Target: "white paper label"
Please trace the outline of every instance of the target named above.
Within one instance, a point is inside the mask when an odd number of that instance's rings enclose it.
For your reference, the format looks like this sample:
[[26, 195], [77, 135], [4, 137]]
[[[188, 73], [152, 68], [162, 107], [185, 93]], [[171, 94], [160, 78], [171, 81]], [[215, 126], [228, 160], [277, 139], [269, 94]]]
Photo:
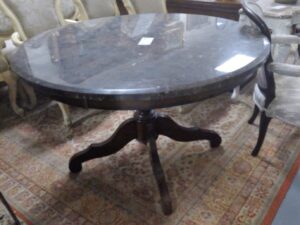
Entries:
[[214, 69], [221, 72], [232, 72], [239, 69], [248, 64], [254, 60], [254, 57], [252, 57], [245, 55], [239, 54], [234, 56], [219, 66]]
[[141, 38], [138, 44], [139, 45], [148, 46], [146, 45], [151, 45], [154, 39], [153, 37], [144, 37], [142, 38]]

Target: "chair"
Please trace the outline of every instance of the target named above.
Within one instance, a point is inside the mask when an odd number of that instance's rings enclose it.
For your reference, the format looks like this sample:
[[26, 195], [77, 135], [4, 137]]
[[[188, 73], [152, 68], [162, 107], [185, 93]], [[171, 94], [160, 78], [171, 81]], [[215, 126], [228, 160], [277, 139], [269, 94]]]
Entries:
[[[16, 32], [12, 34], [12, 39], [13, 43], [17, 46], [22, 44], [26, 40], [42, 32], [62, 25], [66, 23], [63, 13], [61, 9], [62, 6], [60, 0], [31, 0], [29, 5], [28, 1], [20, 0], [2, 0], [0, 3], [0, 9], [5, 13], [7, 17], [11, 19], [13, 27]], [[71, 123], [69, 107], [65, 104], [58, 102], [58, 104], [62, 112], [65, 125], [70, 125]], [[31, 102], [36, 103], [35, 95], [29, 95]], [[30, 87], [24, 83], [23, 84], [25, 89], [29, 90], [29, 93], [33, 93]]]
[[128, 14], [132, 15], [142, 13], [167, 13], [166, 0], [123, 0], [124, 7], [125, 7], [128, 13]]
[[113, 16], [120, 15], [120, 12], [117, 5], [116, 0], [73, 0], [76, 7], [79, 11], [79, 14], [78, 19], [81, 20], [93, 19], [97, 18]]
[[[276, 35], [283, 35], [290, 34], [292, 29], [292, 21], [295, 20], [294, 16], [289, 17], [290, 11], [288, 14], [286, 8], [287, 7], [279, 8], [275, 11], [269, 10], [274, 3], [271, 2], [274, 0], [248, 0], [247, 3], [249, 8], [255, 12], [259, 17], [263, 19], [263, 20], [272, 32], [272, 39]], [[272, 46], [272, 54], [276, 57], [276, 61], [280, 61], [286, 58], [289, 52], [288, 46], [283, 46], [281, 42], [281, 45], [277, 45], [277, 41], [272, 40], [273, 45]], [[239, 94], [240, 88], [238, 87], [233, 90], [232, 97], [231, 95], [232, 100], [237, 100]], [[240, 16], [240, 21], [243, 19]], [[285, 15], [282, 18], [281, 15]], [[273, 13], [268, 13], [270, 11]], [[279, 50], [280, 56], [278, 53]]]
[[[260, 112], [261, 116], [259, 126], [259, 133], [256, 145], [252, 152], [252, 156], [257, 156], [264, 141], [268, 126], [272, 118], [276, 118], [293, 125], [300, 125], [300, 78], [296, 78], [300, 75], [300, 66], [281, 62], [273, 62], [273, 56], [270, 54], [267, 61], [258, 73], [257, 82], [254, 89], [253, 98], [255, 103], [255, 107], [252, 115], [248, 122], [252, 124]], [[255, 14], [253, 10], [249, 9], [248, 5], [243, 2], [243, 7], [244, 11], [255, 23], [268, 38], [270, 42], [280, 44], [300, 44], [300, 39], [296, 36], [291, 35], [279, 36], [273, 36], [272, 39], [269, 29], [261, 18]], [[276, 89], [274, 88], [276, 83]], [[292, 59], [292, 64], [294, 60]], [[296, 47], [295, 50], [297, 52]]]
[[1, 82], [5, 82], [8, 86], [9, 98], [11, 106], [15, 113], [19, 115], [23, 115], [24, 112], [23, 109], [18, 106], [16, 102], [17, 96], [17, 79], [15, 75], [9, 70], [9, 65], [7, 61], [0, 51], [0, 80]]
[[0, 48], [4, 47], [5, 43], [4, 42], [5, 40], [10, 39], [11, 34], [14, 32], [11, 22], [0, 10], [0, 44], [1, 44]]
[[79, 13], [79, 11], [77, 7], [75, 5], [73, 1], [73, 0], [62, 0], [58, 1], [58, 5], [59, 3], [62, 5], [58, 6], [57, 6], [56, 10], [59, 11], [57, 10], [61, 11], [64, 17], [64, 18], [72, 20], [74, 20], [78, 17]]

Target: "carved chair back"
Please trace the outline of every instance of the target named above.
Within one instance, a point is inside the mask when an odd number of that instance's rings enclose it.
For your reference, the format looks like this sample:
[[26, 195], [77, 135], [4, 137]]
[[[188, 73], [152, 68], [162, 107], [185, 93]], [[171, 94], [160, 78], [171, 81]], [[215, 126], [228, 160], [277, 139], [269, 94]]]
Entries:
[[[60, 11], [62, 11], [64, 18], [70, 19], [74, 19], [74, 16], [75, 18], [78, 10], [77, 8], [76, 8], [74, 3], [73, 0], [62, 0], [61, 3], [61, 7]], [[59, 10], [58, 8], [57, 10]]]
[[61, 23], [64, 23], [64, 17], [61, 11], [61, 6], [59, 1], [55, 0], [2, 0], [0, 3], [0, 8], [11, 20], [13, 24], [14, 30], [18, 32], [20, 39], [24, 41], [25, 40], [36, 35], [37, 34], [50, 29], [55, 28], [61, 25]]
[[[267, 68], [268, 65], [273, 62], [273, 60], [271, 52], [270, 53], [266, 62], [260, 73], [258, 73], [257, 80], [258, 87], [265, 98], [265, 107], [266, 109], [275, 97], [275, 85], [274, 76], [273, 72], [269, 71]], [[242, 0], [241, 2], [243, 11], [249, 18], [260, 30], [268, 39], [271, 44], [271, 34], [269, 29], [265, 22], [250, 8], [246, 0]]]
[[6, 39], [12, 34], [14, 30], [13, 29], [12, 24], [9, 18], [1, 11], [0, 12], [0, 45], [1, 43], [2, 39]]
[[79, 10], [79, 19], [82, 20], [92, 19], [97, 18], [113, 16], [120, 15], [120, 12], [118, 8], [116, 0], [73, 0], [76, 6]]

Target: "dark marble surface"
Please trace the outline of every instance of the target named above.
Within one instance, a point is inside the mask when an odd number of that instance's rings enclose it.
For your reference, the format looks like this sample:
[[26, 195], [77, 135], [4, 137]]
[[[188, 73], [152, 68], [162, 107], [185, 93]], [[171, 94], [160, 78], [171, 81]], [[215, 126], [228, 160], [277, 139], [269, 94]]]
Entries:
[[[219, 18], [198, 15], [172, 14], [165, 15], [157, 14], [140, 14], [142, 15], [114, 17], [87, 21], [67, 26], [41, 34], [27, 41], [9, 59], [13, 70], [20, 76], [41, 91], [55, 99], [71, 104], [87, 107], [110, 109], [145, 109], [165, 107], [188, 103], [216, 95], [231, 89], [249, 77], [249, 73], [263, 63], [270, 49], [268, 41], [253, 27], [243, 26], [237, 22]], [[143, 37], [154, 37], [152, 44], [147, 46], [137, 45]], [[229, 71], [217, 70], [218, 66], [233, 60]], [[245, 63], [241, 62], [246, 59]]]

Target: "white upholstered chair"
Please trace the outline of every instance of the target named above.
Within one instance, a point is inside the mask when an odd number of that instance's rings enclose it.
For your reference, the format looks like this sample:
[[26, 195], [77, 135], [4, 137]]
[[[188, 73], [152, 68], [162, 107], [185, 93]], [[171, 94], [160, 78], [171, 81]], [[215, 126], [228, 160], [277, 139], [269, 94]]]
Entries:
[[15, 32], [12, 36], [13, 43], [17, 45], [22, 44], [26, 40], [40, 33], [49, 29], [55, 28], [65, 23], [60, 1], [56, 0], [45, 0], [41, 1], [35, 0], [26, 1], [20, 0], [2, 0], [0, 3], [0, 9], [11, 19]]
[[[290, 53], [286, 62], [276, 62], [270, 63], [267, 68], [261, 70], [254, 89], [253, 98], [255, 105], [253, 114], [249, 120], [249, 124], [252, 124], [260, 112], [261, 114], [259, 129], [259, 136], [255, 147], [252, 152], [252, 156], [257, 156], [261, 148], [270, 122], [273, 117], [295, 126], [300, 126], [300, 62], [299, 57], [295, 57], [298, 53], [297, 48], [295, 47]], [[300, 38], [296, 37], [289, 37], [290, 40], [281, 39], [281, 43], [285, 44], [287, 43], [300, 45]], [[274, 82], [272, 78], [274, 72]]]
[[144, 13], [167, 13], [166, 0], [123, 0], [123, 3], [129, 15]]
[[116, 0], [73, 0], [76, 7], [79, 11], [79, 14], [78, 19], [81, 20], [93, 19], [97, 18], [113, 16], [120, 15], [120, 12], [117, 5]]
[[18, 106], [16, 102], [17, 96], [17, 77], [10, 71], [8, 62], [1, 52], [0, 53], [0, 82], [4, 82], [7, 84], [8, 88], [9, 98], [11, 106], [14, 112], [19, 115], [23, 115], [24, 112], [23, 109]]
[[278, 56], [270, 54], [266, 63], [259, 71], [256, 84], [254, 90], [253, 96], [255, 107], [252, 115], [248, 122], [252, 124], [260, 112], [259, 133], [256, 145], [252, 152], [252, 156], [257, 156], [260, 150], [265, 138], [269, 124], [272, 118], [276, 118], [295, 126], [300, 126], [300, 72], [299, 57], [297, 47], [300, 43], [300, 38], [292, 35], [274, 36], [271, 37], [270, 30], [261, 18], [255, 14], [255, 12], [250, 8], [248, 4], [243, 3], [244, 7], [244, 11], [249, 18], [254, 22], [253, 26], [257, 26], [262, 32], [268, 38], [272, 45], [285, 45], [283, 46], [291, 45], [288, 52], [288, 57], [283, 58], [279, 56], [282, 54], [279, 51]]
[[[11, 19], [13, 27], [15, 31], [12, 36], [13, 43], [17, 46], [22, 44], [26, 40], [44, 31], [61, 26], [65, 23], [62, 7], [60, 0], [6, 0], [0, 0], [0, 9]], [[68, 105], [58, 102], [58, 104], [62, 112], [65, 125], [70, 125], [71, 123], [70, 114]], [[36, 102], [35, 96], [29, 95], [31, 102]], [[30, 89], [29, 85], [24, 84], [25, 89]]]
[[[272, 32], [272, 52], [274, 59], [278, 62], [284, 62], [289, 54], [291, 45], [286, 43], [295, 38], [289, 37], [289, 35], [292, 31], [292, 24], [299, 24], [300, 20], [299, 11], [300, 10], [292, 12], [292, 10], [287, 10], [287, 8], [293, 7], [289, 5], [282, 6], [280, 9], [279, 4], [272, 2], [275, 0], [247, 0], [248, 7], [256, 13], [259, 17], [263, 19], [263, 20]], [[234, 91], [232, 95], [232, 99], [235, 100], [238, 98], [240, 89], [238, 86]], [[241, 10], [240, 23], [245, 18]], [[271, 10], [272, 5], [274, 7], [279, 7], [275, 10]]]

